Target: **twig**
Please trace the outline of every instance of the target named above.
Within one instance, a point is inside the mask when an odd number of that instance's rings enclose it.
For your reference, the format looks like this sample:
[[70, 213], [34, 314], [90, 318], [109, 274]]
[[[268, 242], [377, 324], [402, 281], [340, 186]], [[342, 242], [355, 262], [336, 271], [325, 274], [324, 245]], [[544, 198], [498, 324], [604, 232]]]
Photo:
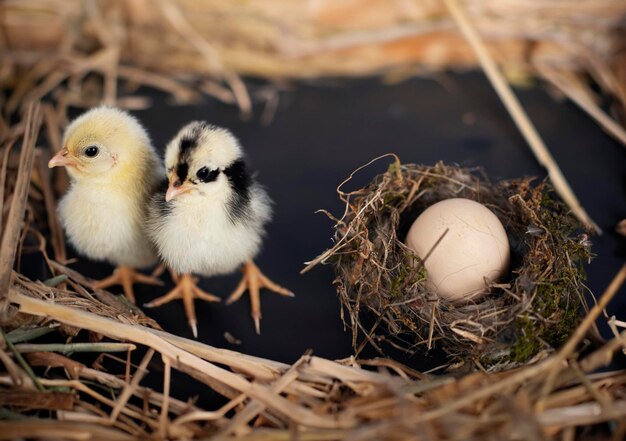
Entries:
[[30, 388], [34, 388], [34, 385], [32, 381], [20, 368], [11, 358], [4, 350], [6, 339], [4, 335], [0, 332], [0, 361], [4, 366], [10, 377], [14, 385], [18, 387]]
[[209, 68], [214, 74], [218, 74], [223, 77], [230, 86], [240, 109], [244, 117], [249, 117], [252, 109], [251, 101], [245, 85], [241, 79], [235, 72], [225, 69], [218, 53], [215, 49], [187, 20], [177, 5], [170, 0], [159, 0], [164, 15], [174, 29], [193, 47], [201, 54], [207, 62]]
[[132, 81], [156, 88], [170, 93], [178, 103], [185, 103], [190, 102], [196, 99], [198, 94], [192, 89], [187, 87], [182, 83], [173, 79], [168, 76], [159, 74], [154, 72], [147, 71], [135, 66], [119, 65], [118, 70], [119, 76], [125, 78], [130, 81]]
[[171, 363], [168, 357], [163, 357], [164, 368], [163, 389], [163, 401], [160, 414], [159, 421], [159, 434], [164, 440], [167, 436], [167, 425], [168, 421], [169, 401], [170, 396], [171, 374]]
[[591, 117], [611, 136], [617, 140], [626, 148], [626, 132], [622, 126], [609, 116], [597, 105], [581, 92], [577, 91], [565, 74], [560, 74], [555, 70], [539, 63], [537, 66], [539, 73], [577, 105]]
[[[125, 382], [128, 384], [130, 381], [130, 374], [131, 366], [134, 366], [132, 362], [131, 352], [129, 349], [126, 354], [125, 370], [124, 375]], [[103, 356], [106, 354], [100, 354]]]
[[[253, 400], [242, 410], [233, 417], [228, 425], [216, 436], [215, 441], [221, 440], [225, 440], [228, 435], [233, 434], [238, 434], [237, 431], [249, 422], [266, 408], [265, 404]], [[307, 354], [299, 359], [286, 373], [271, 386], [271, 390], [277, 394], [282, 393], [287, 386], [297, 379], [299, 366], [310, 361], [311, 356]]]
[[136, 438], [119, 430], [88, 423], [34, 418], [27, 418], [29, 419], [18, 421], [4, 421], [0, 422], [0, 439], [60, 439], [77, 440], [98, 439], [112, 441], [134, 441]]
[[3, 231], [3, 219], [5, 195], [5, 190], [7, 171], [9, 158], [14, 142], [9, 142], [5, 144], [2, 159], [2, 163], [0, 171], [0, 236]]
[[[57, 410], [57, 416], [60, 421], [66, 421], [86, 423], [93, 423], [102, 426], [107, 426], [106, 419], [102, 416], [92, 407], [83, 402], [76, 405], [79, 411], [65, 410]], [[147, 433], [137, 429], [136, 426], [132, 426], [127, 424], [124, 424], [118, 421], [112, 426], [128, 432], [138, 438], [147, 438], [149, 437]], [[85, 413], [87, 409], [97, 414], [97, 415]]]
[[53, 152], [61, 150], [61, 142], [60, 124], [56, 113], [53, 106], [49, 103], [43, 104], [43, 112], [46, 131], [46, 136], [48, 140], [50, 146]]
[[[306, 266], [300, 271], [300, 274], [304, 274], [334, 253], [343, 246], [345, 239], [350, 236], [350, 232], [352, 228], [352, 224], [348, 228], [341, 241], [337, 242], [333, 247], [327, 250], [319, 256], [309, 262], [305, 262]], [[355, 170], [343, 181], [337, 186], [337, 192], [343, 196], [347, 195], [340, 188], [352, 179], [356, 173], [381, 159], [389, 157], [394, 159], [394, 163], [399, 169], [400, 163], [400, 159], [393, 153], [386, 153], [375, 158]], [[347, 202], [342, 220], [345, 218], [349, 209], [349, 205]], [[402, 178], [398, 169], [398, 178]], [[367, 205], [360, 210], [363, 211], [367, 208]], [[359, 217], [360, 212], [355, 215], [355, 217]]]
[[[62, 355], [54, 353], [34, 353], [27, 355], [29, 361], [32, 366], [59, 367], [63, 367], [72, 379], [79, 378], [90, 381], [94, 381], [107, 387], [118, 389], [124, 389], [129, 385], [123, 379], [111, 374], [87, 367]], [[146, 401], [151, 404], [160, 405], [163, 400], [162, 394], [145, 387], [139, 386], [132, 392], [135, 396]], [[174, 413], [179, 414], [187, 412], [195, 412], [200, 410], [192, 404], [172, 398], [170, 398], [170, 407]]]
[[40, 103], [34, 102], [29, 105], [26, 118], [26, 130], [20, 156], [20, 163], [12, 201], [5, 228], [3, 232], [0, 250], [0, 320], [5, 319], [8, 307], [6, 298], [8, 291], [17, 249], [22, 223], [27, 202], [27, 197], [30, 184], [31, 174], [34, 159], [35, 145], [41, 121]]
[[591, 372], [602, 366], [608, 365], [612, 359], [615, 351], [621, 348], [626, 348], [626, 331], [623, 331], [622, 333], [594, 352], [585, 357], [580, 363], [581, 370], [584, 372]]
[[[49, 387], [67, 387], [83, 393], [100, 402], [112, 408], [114, 407], [115, 401], [102, 395], [89, 387], [85, 384], [77, 380], [67, 380], [45, 379], [41, 379], [42, 384]], [[153, 429], [158, 429], [158, 424], [150, 416], [143, 413], [135, 407], [127, 406], [122, 408], [122, 412], [130, 417], [138, 419]]]
[[537, 159], [547, 170], [556, 190], [581, 222], [591, 229], [600, 234], [601, 230], [589, 216], [578, 200], [568, 183], [565, 177], [517, 98], [482, 41], [475, 27], [460, 6], [457, 0], [444, 0], [449, 11], [457, 23], [462, 33], [475, 52], [484, 71], [517, 126], [528, 143]]
[[[1, 338], [5, 343], [7, 347], [13, 354], [18, 363], [35, 386], [40, 392], [45, 390], [41, 383], [28, 364], [10, 341], [7, 340], [4, 331], [0, 330], [0, 334]], [[26, 383], [22, 385], [27, 385]]]
[[607, 398], [603, 396], [597, 388], [590, 380], [581, 370], [579, 365], [576, 361], [572, 361], [570, 366], [574, 374], [596, 402], [598, 402], [605, 410], [609, 408], [611, 403]]
[[29, 329], [21, 328], [16, 329], [6, 334], [6, 339], [15, 344], [35, 339], [47, 334], [55, 330], [58, 326], [53, 325], [51, 326], [45, 326], [34, 328]]
[[[431, 308], [431, 318], [429, 326], [428, 338], [428, 342], [427, 347], [429, 351], [432, 347], [432, 344], [434, 332], [436, 313], [437, 312], [436, 305], [435, 303], [432, 303]], [[449, 230], [447, 228], [446, 232]]]
[[51, 287], [55, 287], [63, 283], [67, 282], [69, 278], [67, 274], [61, 274], [59, 275], [46, 280], [43, 282], [45, 286]]
[[21, 353], [44, 352], [56, 352], [66, 354], [77, 352], [122, 352], [131, 351], [136, 349], [136, 345], [125, 343], [79, 343], [57, 344], [52, 343], [50, 344], [19, 344], [15, 346], [16, 350]]
[[332, 51], [337, 51], [349, 49], [355, 47], [386, 43], [429, 34], [432, 33], [450, 30], [454, 25], [448, 18], [445, 17], [434, 20], [430, 20], [420, 23], [410, 22], [378, 29], [369, 29], [366, 31], [355, 31], [331, 36], [318, 41], [280, 41], [281, 45], [278, 49], [289, 57], [302, 58], [321, 53]]
[[431, 256], [434, 251], [449, 232], [450, 230], [451, 229], [447, 228], [445, 230], [430, 249], [429, 250], [422, 260], [422, 264], [423, 262], [425, 265], [426, 260]]
[[64, 235], [57, 214], [57, 209], [55, 199], [52, 190], [50, 171], [46, 164], [49, 159], [39, 154], [37, 166], [37, 172], [42, 182], [41, 189], [43, 193], [47, 220], [50, 230], [51, 242], [54, 253], [55, 259], [64, 262], [66, 259], [66, 253]]
[[111, 423], [117, 419], [121, 411], [121, 408], [125, 405], [128, 400], [134, 393], [139, 385], [140, 382], [146, 373], [146, 367], [151, 360], [155, 352], [153, 349], [149, 349], [143, 358], [130, 383], [126, 385], [116, 400], [116, 404], [111, 413], [109, 419]]
[[615, 419], [623, 419], [626, 412], [626, 400], [614, 401], [609, 408], [605, 410], [597, 403], [584, 403], [572, 406], [561, 408], [545, 410], [537, 415], [538, 422], [543, 426], [555, 426], [559, 427], [592, 425]]
[[221, 364], [227, 364], [236, 370], [252, 377], [259, 381], [271, 381], [278, 377], [279, 373], [289, 368], [288, 364], [262, 359], [258, 357], [242, 354], [226, 349], [217, 348], [201, 343], [196, 340], [192, 340], [157, 330], [151, 330], [152, 333], [163, 338], [170, 343], [178, 347], [194, 354], [201, 358], [214, 363]]

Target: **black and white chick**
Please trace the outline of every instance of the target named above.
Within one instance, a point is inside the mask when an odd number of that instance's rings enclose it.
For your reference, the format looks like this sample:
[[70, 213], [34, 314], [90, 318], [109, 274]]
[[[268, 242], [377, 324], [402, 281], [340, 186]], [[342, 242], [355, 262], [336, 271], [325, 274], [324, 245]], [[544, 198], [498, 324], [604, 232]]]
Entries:
[[253, 262], [261, 247], [265, 224], [271, 219], [271, 202], [266, 192], [253, 180], [245, 165], [243, 151], [238, 141], [230, 131], [202, 122], [196, 121], [184, 126], [166, 147], [165, 164], [168, 180], [153, 198], [149, 210], [148, 230], [161, 258], [176, 275], [177, 286], [167, 294], [147, 304], [148, 307], [160, 306], [174, 299], [182, 298], [193, 334], [197, 337], [197, 322], [194, 305], [194, 298], [219, 302], [219, 298], [200, 290], [192, 273], [207, 276], [228, 274], [243, 266], [243, 278], [226, 302], [231, 303], [237, 300], [248, 290], [251, 298], [251, 313], [257, 333], [260, 333], [260, 288], [264, 287], [282, 295], [292, 297], [293, 293], [268, 279]]
[[146, 233], [146, 220], [148, 202], [164, 173], [148, 135], [139, 121], [126, 112], [116, 108], [101, 106], [84, 113], [69, 124], [63, 135], [63, 148], [47, 163], [50, 168], [61, 166], [66, 168], [71, 180], [70, 187], [59, 203], [60, 218], [69, 241], [79, 253], [93, 260], [105, 261], [118, 266], [113, 275], [93, 284], [96, 289], [121, 284], [127, 297], [134, 303], [133, 283], [161, 284], [160, 280], [136, 272], [133, 268], [146, 268], [157, 262], [157, 254]]

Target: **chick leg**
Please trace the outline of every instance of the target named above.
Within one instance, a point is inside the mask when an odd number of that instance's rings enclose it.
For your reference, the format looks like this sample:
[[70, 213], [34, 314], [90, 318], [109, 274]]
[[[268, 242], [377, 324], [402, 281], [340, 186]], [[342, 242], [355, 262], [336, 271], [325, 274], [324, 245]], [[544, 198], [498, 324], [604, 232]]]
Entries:
[[251, 313], [257, 334], [260, 334], [260, 321], [262, 317], [261, 311], [260, 292], [260, 288], [266, 288], [281, 295], [288, 297], [294, 297], [293, 293], [287, 289], [275, 283], [265, 276], [260, 270], [252, 261], [248, 261], [243, 268], [244, 275], [238, 286], [229, 297], [226, 303], [230, 304], [236, 301], [248, 290], [250, 294], [251, 306]]
[[177, 276], [173, 273], [176, 284], [175, 288], [170, 291], [166, 294], [144, 305], [149, 308], [161, 306], [173, 300], [182, 299], [189, 324], [192, 330], [194, 337], [197, 338], [197, 321], [195, 312], [194, 299], [198, 298], [202, 300], [213, 302], [219, 302], [221, 299], [202, 290], [197, 285], [197, 279], [188, 273], [181, 276]]
[[126, 297], [133, 303], [135, 303], [135, 297], [133, 289], [133, 283], [139, 283], [153, 285], [161, 285], [163, 284], [161, 280], [154, 276], [148, 276], [135, 271], [133, 268], [126, 266], [118, 266], [114, 271], [112, 275], [93, 284], [93, 289], [103, 289], [115, 285], [122, 285]]

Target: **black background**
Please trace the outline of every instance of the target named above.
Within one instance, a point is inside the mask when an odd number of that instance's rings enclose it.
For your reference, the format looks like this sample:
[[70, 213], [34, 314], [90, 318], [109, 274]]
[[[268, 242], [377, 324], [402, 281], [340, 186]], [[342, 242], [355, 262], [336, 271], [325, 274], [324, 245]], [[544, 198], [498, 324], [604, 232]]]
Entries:
[[[296, 292], [292, 300], [268, 292], [262, 293], [262, 335], [256, 336], [250, 316], [247, 296], [232, 306], [196, 302], [200, 342], [289, 363], [298, 359], [308, 348], [326, 358], [342, 358], [352, 355], [350, 331], [344, 330], [339, 314], [340, 306], [333, 284], [332, 267], [318, 267], [303, 276], [299, 274], [305, 263], [332, 245], [332, 221], [315, 211], [323, 208], [340, 215], [342, 208], [334, 189], [355, 169], [383, 153], [394, 152], [405, 162], [432, 164], [440, 160], [467, 166], [483, 166], [492, 180], [532, 175], [544, 178], [544, 173], [485, 78], [480, 73], [447, 75], [438, 80], [418, 78], [394, 85], [383, 85], [377, 79], [303, 85], [281, 92], [278, 111], [269, 126], [259, 122], [263, 107], [257, 104], [252, 120], [243, 121], [235, 107], [207, 100], [192, 106], [175, 106], [167, 96], [153, 91], [139, 91], [152, 97], [153, 107], [134, 113], [146, 126], [160, 151], [181, 126], [197, 118], [232, 129], [241, 141], [260, 182], [266, 187], [275, 203], [275, 214], [257, 264], [270, 278]], [[585, 208], [603, 230], [603, 235], [592, 237], [595, 259], [587, 269], [589, 290], [599, 297], [624, 261], [626, 245], [613, 229], [626, 215], [626, 149], [606, 135], [591, 119], [571, 103], [557, 101], [540, 86], [516, 92]], [[167, 331], [191, 338], [181, 301], [146, 311]], [[201, 287], [225, 299], [238, 282], [240, 273], [231, 276], [202, 279]], [[441, 360], [433, 354], [420, 353], [402, 360], [423, 371], [437, 365]], [[94, 278], [110, 275], [111, 266], [81, 261], [73, 266]], [[172, 283], [166, 275], [167, 287], [136, 287], [138, 304], [144, 303], [170, 289]], [[348, 188], [356, 188], [387, 167], [389, 160], [383, 160], [362, 172]], [[626, 292], [623, 288], [607, 311], [626, 320]], [[194, 395], [194, 383], [176, 376], [174, 396]], [[242, 341], [241, 345], [230, 345], [223, 336], [226, 331]], [[603, 318], [598, 323], [605, 338], [611, 335]]]

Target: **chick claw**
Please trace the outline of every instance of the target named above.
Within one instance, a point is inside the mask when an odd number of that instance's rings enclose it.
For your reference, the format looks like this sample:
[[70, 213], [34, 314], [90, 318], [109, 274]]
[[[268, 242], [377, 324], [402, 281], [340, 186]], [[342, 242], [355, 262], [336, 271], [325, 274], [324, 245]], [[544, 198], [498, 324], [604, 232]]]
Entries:
[[115, 285], [122, 285], [125, 294], [129, 301], [135, 304], [135, 297], [133, 289], [133, 283], [139, 283], [153, 285], [163, 285], [162, 281], [156, 277], [142, 274], [127, 266], [118, 266], [114, 271], [112, 275], [96, 282], [92, 285], [94, 289], [103, 289]]
[[194, 338], [197, 338], [197, 322], [194, 303], [194, 299], [198, 298], [202, 300], [213, 302], [220, 302], [221, 299], [202, 290], [197, 285], [197, 279], [190, 274], [184, 274], [179, 277], [174, 277], [176, 283], [176, 287], [164, 295], [144, 305], [147, 308], [157, 307], [170, 302], [170, 301], [182, 298], [188, 321], [193, 333]]
[[288, 297], [294, 297], [293, 292], [277, 284], [266, 277], [252, 261], [248, 261], [244, 266], [243, 271], [244, 275], [238, 286], [228, 298], [225, 304], [231, 304], [241, 298], [241, 297], [247, 289], [250, 293], [251, 307], [251, 315], [254, 321], [256, 333], [260, 335], [260, 321], [262, 317], [261, 311], [260, 292], [260, 288], [266, 288], [281, 295]]

